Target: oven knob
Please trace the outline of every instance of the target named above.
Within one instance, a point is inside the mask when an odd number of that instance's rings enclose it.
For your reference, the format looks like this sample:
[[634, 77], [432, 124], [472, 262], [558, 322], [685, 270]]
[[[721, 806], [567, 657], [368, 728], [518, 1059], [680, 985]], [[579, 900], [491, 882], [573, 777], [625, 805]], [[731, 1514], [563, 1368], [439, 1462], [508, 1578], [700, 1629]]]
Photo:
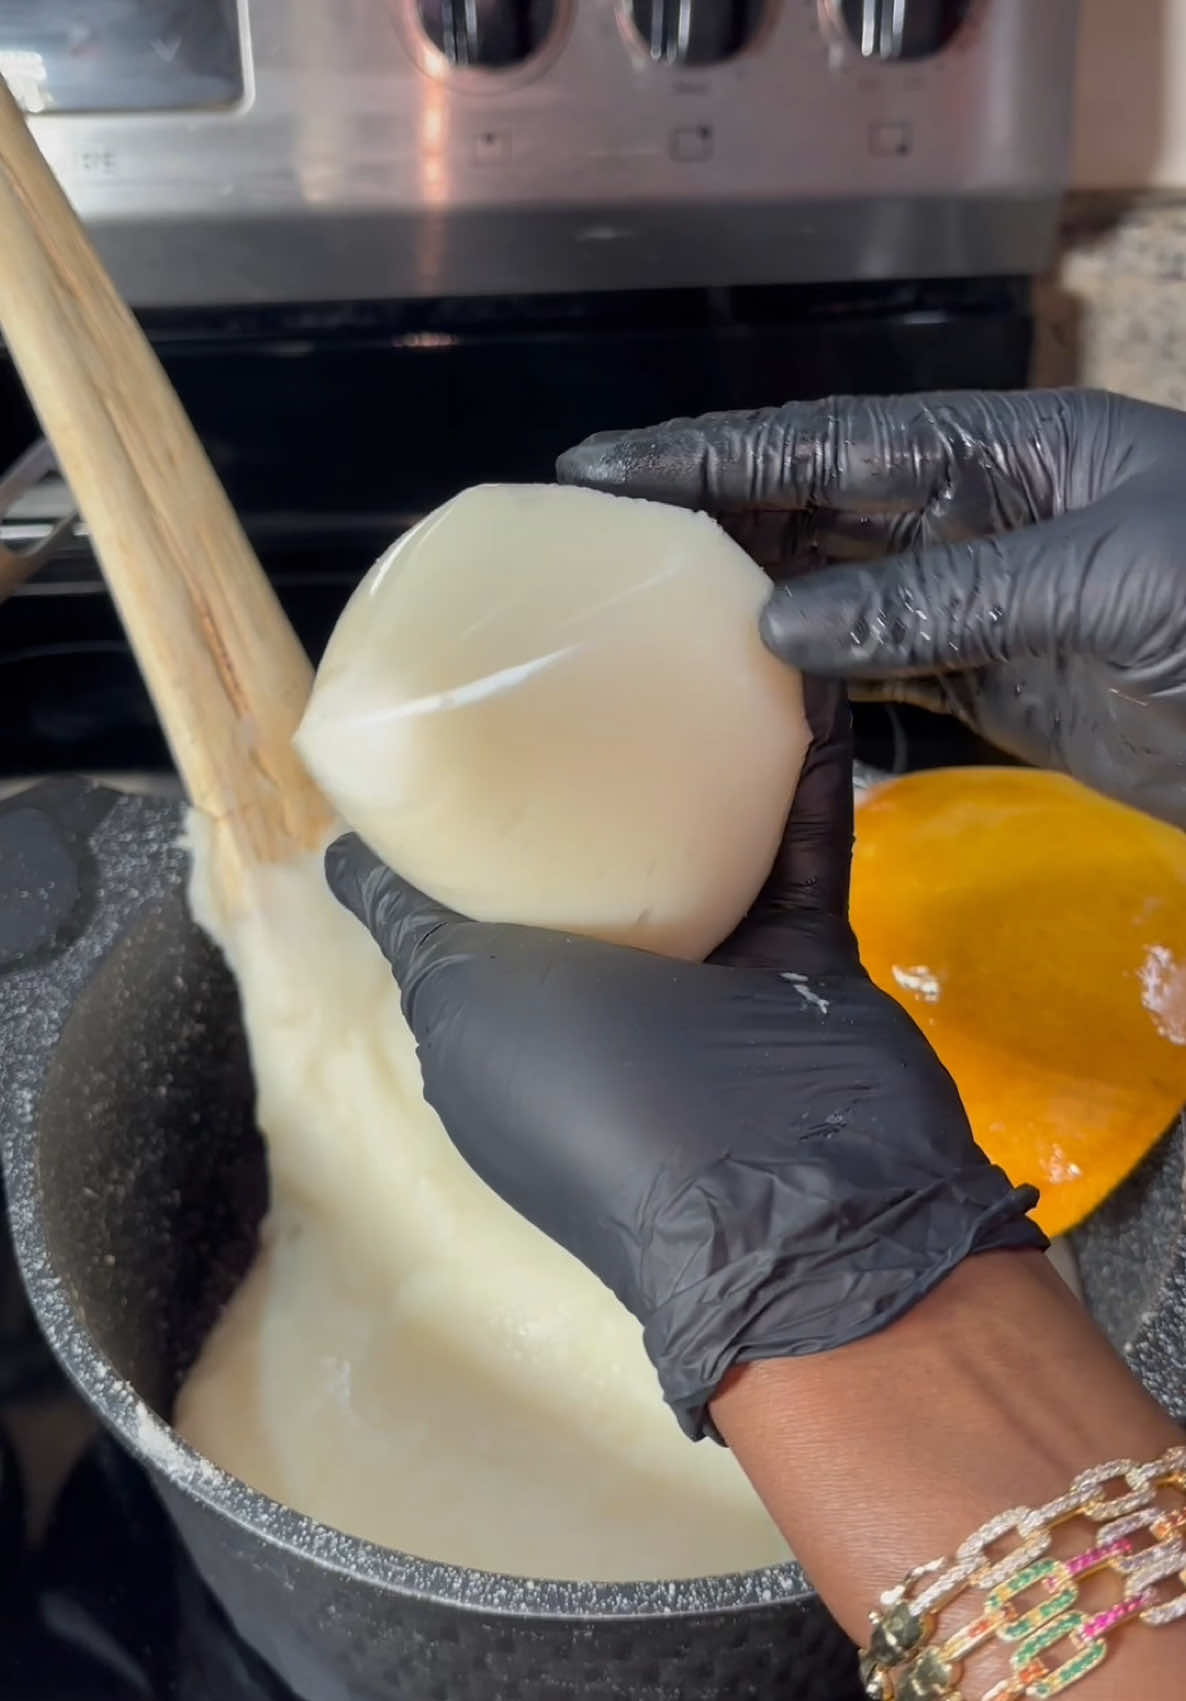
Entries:
[[630, 16], [653, 61], [672, 64], [705, 65], [727, 60], [741, 50], [752, 37], [760, 17], [762, 0], [630, 0]]
[[421, 24], [430, 41], [452, 65], [496, 70], [520, 64], [530, 58], [543, 44], [553, 25], [556, 0], [417, 0]]
[[915, 60], [937, 54], [949, 43], [968, 13], [975, 0], [839, 0], [839, 11], [844, 24], [861, 54], [868, 59], [893, 60]]

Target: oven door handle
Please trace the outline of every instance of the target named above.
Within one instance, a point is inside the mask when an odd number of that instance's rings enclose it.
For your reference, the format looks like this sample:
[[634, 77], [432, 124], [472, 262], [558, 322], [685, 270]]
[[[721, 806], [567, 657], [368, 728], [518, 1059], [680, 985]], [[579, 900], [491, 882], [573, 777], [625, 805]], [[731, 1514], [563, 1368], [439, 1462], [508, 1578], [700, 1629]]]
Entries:
[[[79, 513], [73, 504], [67, 513], [52, 524], [46, 534], [29, 547], [16, 550], [6, 545], [0, 532], [0, 601], [4, 600], [53, 555], [71, 537]], [[22, 455], [0, 478], [0, 527], [20, 500], [51, 474], [58, 471], [55, 454], [47, 439], [42, 438]]]

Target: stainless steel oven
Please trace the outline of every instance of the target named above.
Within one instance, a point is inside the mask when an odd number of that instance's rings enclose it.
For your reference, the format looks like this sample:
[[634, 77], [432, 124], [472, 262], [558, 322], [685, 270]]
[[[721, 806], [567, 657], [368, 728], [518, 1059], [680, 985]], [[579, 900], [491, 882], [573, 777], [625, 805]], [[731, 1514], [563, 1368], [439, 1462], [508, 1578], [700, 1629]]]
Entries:
[[1045, 256], [1065, 172], [1076, 0], [640, 0], [0, 0], [0, 68], [32, 114], [39, 142], [93, 228], [122, 290], [138, 306], [452, 296], [1032, 273]]
[[[38, 140], [88, 222], [122, 290], [139, 310], [307, 645], [318, 650], [351, 583], [395, 533], [463, 483], [548, 477], [557, 452], [595, 428], [828, 392], [1022, 384], [1029, 352], [1028, 278], [1047, 258], [1066, 169], [1075, 12], [1073, 0], [639, 0], [0, 0], [0, 68], [31, 115]], [[82, 534], [0, 609], [0, 775], [63, 767], [141, 767], [166, 761], [152, 715]], [[37, 435], [16, 377], [0, 353], [0, 471]], [[9, 516], [0, 539], [44, 537], [67, 500], [51, 483]], [[887, 716], [874, 714], [870, 759], [891, 760]]]

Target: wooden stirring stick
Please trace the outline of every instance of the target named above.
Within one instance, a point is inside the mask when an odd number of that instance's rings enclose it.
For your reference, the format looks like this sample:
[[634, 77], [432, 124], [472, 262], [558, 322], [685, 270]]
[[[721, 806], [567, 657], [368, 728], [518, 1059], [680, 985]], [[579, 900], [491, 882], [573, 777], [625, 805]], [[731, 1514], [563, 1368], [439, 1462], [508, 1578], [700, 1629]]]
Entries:
[[331, 812], [290, 746], [311, 687], [311, 667], [156, 356], [117, 293], [0, 76], [0, 329], [90, 530], [101, 566], [193, 804], [219, 823], [225, 880], [236, 865], [283, 860], [318, 845], [331, 823]]

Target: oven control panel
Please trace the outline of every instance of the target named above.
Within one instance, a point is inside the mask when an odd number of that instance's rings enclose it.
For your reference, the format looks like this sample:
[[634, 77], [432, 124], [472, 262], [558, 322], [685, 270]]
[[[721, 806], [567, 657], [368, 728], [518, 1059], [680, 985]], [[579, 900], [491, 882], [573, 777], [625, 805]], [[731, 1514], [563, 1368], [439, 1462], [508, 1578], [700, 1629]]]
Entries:
[[125, 293], [139, 306], [486, 294], [1025, 273], [1044, 263], [1067, 167], [1077, 0], [669, 0], [0, 0], [0, 71], [30, 115], [42, 148], [92, 228]]
[[0, 0], [0, 69], [27, 113], [104, 113], [198, 110], [223, 107], [241, 100], [244, 91], [241, 35], [237, 0]]

